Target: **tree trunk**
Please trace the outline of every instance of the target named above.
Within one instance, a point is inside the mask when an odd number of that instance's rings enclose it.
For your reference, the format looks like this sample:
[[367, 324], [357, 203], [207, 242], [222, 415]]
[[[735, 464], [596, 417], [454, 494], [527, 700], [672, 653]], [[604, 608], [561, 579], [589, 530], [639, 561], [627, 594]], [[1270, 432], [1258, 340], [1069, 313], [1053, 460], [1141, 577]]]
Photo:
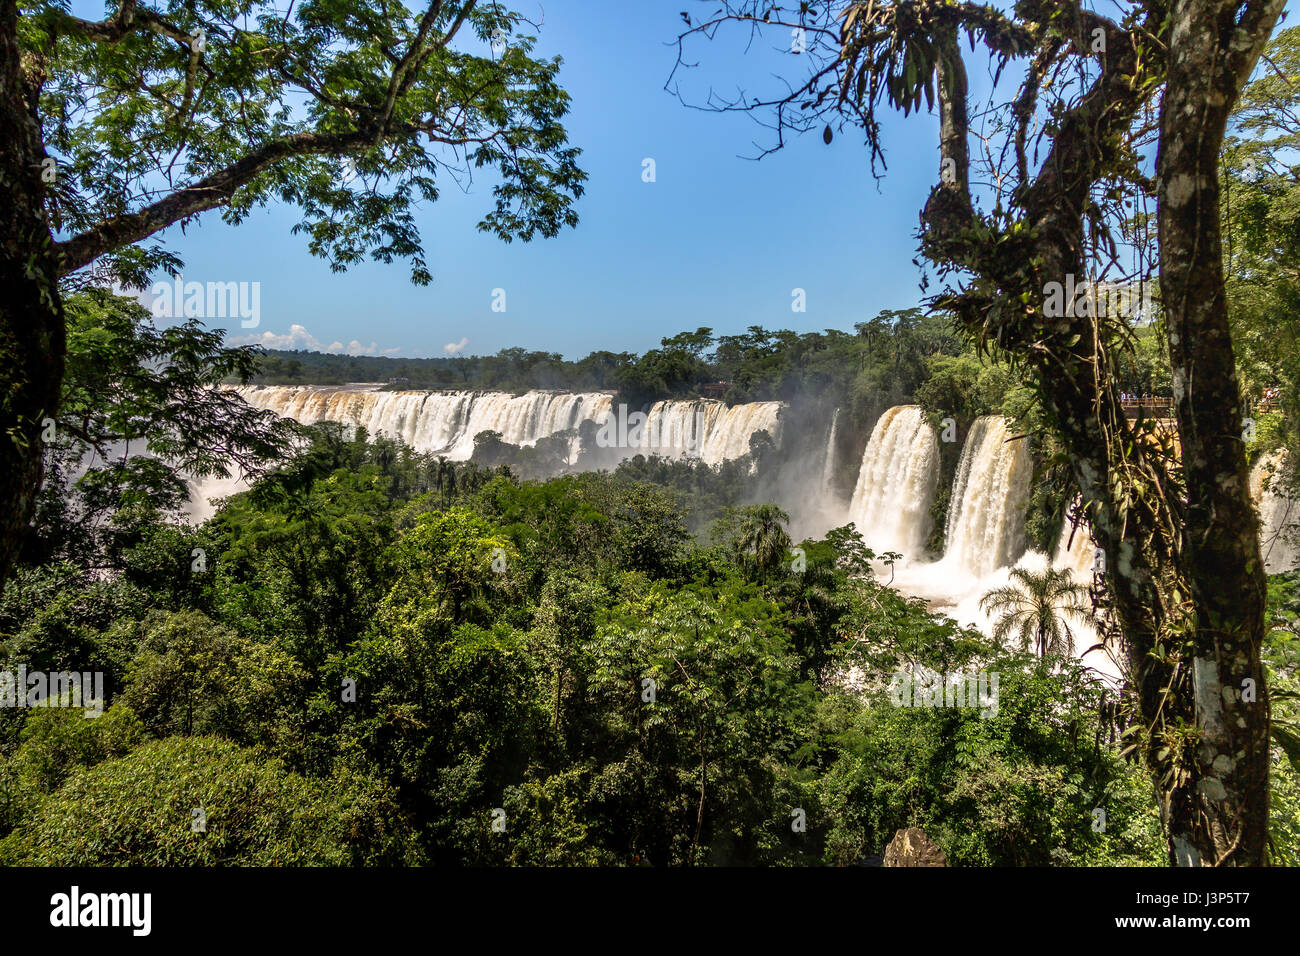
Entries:
[[17, 556], [32, 516], [43, 472], [42, 422], [56, 414], [63, 376], [65, 341], [64, 324], [53, 241], [44, 212], [44, 176], [57, 175], [57, 169], [43, 165], [45, 159], [36, 112], [34, 82], [26, 75], [17, 34], [17, 6], [14, 0], [0, 0], [0, 290], [0, 460], [0, 584], [1, 591]]
[[1227, 314], [1220, 229], [1219, 156], [1229, 115], [1280, 13], [1280, 1], [1257, 22], [1237, 24], [1238, 4], [1221, 0], [1185, 0], [1174, 6], [1169, 33], [1168, 74], [1161, 112], [1157, 175], [1161, 289], [1167, 325], [1174, 398], [1187, 496], [1180, 568], [1190, 590], [1193, 619], [1178, 661], [1180, 683], [1193, 691], [1177, 708], [1195, 725], [1196, 734], [1175, 744], [1162, 799], [1174, 865], [1262, 865], [1266, 860], [1268, 825], [1269, 709], [1259, 651], [1264, 633], [1266, 579], [1259, 550], [1257, 519], [1250, 496], [1242, 433], [1241, 403]]

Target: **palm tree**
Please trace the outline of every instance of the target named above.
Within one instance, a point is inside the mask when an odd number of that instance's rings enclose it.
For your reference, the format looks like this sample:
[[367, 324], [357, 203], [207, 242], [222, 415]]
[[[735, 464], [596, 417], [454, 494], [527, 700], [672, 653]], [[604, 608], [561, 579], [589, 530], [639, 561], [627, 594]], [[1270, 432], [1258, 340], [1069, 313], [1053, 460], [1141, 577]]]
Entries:
[[789, 522], [789, 515], [775, 505], [765, 504], [743, 508], [739, 531], [739, 547], [746, 560], [752, 563], [759, 580], [766, 580], [769, 574], [783, 563], [791, 546], [791, 540], [782, 525]]
[[1040, 573], [1022, 567], [1011, 570], [1009, 584], [987, 591], [980, 600], [980, 609], [992, 617], [996, 616], [992, 636], [1000, 642], [1013, 634], [1022, 649], [1028, 649], [1032, 639], [1038, 656], [1070, 654], [1073, 648], [1073, 638], [1068, 622], [1072, 619], [1078, 624], [1096, 625], [1088, 596], [1088, 588], [1074, 581], [1068, 570], [1047, 568]]

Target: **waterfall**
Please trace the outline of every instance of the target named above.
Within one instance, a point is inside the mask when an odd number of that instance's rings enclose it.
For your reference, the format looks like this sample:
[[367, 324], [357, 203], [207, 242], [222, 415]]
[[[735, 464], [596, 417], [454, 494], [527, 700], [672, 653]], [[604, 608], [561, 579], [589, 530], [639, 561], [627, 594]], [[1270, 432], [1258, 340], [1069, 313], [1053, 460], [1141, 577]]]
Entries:
[[1074, 578], [1090, 580], [1095, 559], [1095, 548], [1087, 521], [1081, 520], [1077, 528], [1072, 525], [1069, 516], [1079, 505], [1080, 498], [1076, 496], [1063, 521], [1060, 535], [1052, 557], [1051, 567], [1070, 571]]
[[309, 425], [324, 420], [363, 426], [371, 433], [402, 440], [419, 451], [431, 452], [459, 461], [472, 456], [474, 435], [486, 430], [500, 431], [503, 441], [517, 445], [530, 445], [556, 432], [575, 427], [583, 420], [600, 418], [610, 410], [610, 395], [602, 393], [557, 393], [534, 391], [518, 396], [505, 393], [462, 391], [434, 392], [382, 392], [371, 386], [246, 386], [235, 389], [248, 403]]
[[714, 425], [708, 429], [701, 453], [701, 458], [705, 463], [716, 466], [724, 461], [744, 456], [750, 452], [750, 438], [760, 431], [766, 431], [776, 443], [780, 440], [779, 402], [755, 402], [734, 405], [720, 412]]
[[647, 412], [642, 439], [644, 444], [639, 447], [631, 447], [623, 451], [624, 455], [644, 454], [666, 457], [680, 457], [696, 451], [702, 459], [709, 440], [726, 408], [722, 403], [699, 400], [666, 400], [654, 403]]
[[821, 479], [821, 493], [830, 499], [834, 499], [834, 477], [835, 455], [840, 409], [836, 408], [833, 415], [824, 458]]
[[953, 488], [948, 521], [945, 560], [976, 576], [982, 576], [1000, 567], [1013, 564], [1025, 549], [1024, 512], [1032, 478], [1032, 461], [1025, 439], [1009, 441], [1008, 421], [1000, 416], [985, 416], [976, 420], [966, 440]]
[[898, 551], [910, 559], [919, 555], [932, 528], [929, 512], [939, 477], [939, 453], [937, 437], [919, 406], [897, 406], [887, 410], [875, 425], [864, 453], [848, 516], [871, 548], [877, 552]]
[[1272, 574], [1294, 569], [1300, 564], [1300, 554], [1297, 550], [1297, 536], [1300, 531], [1300, 502], [1288, 496], [1281, 486], [1287, 478], [1285, 451], [1277, 451], [1263, 457], [1253, 467], [1250, 474], [1250, 491], [1258, 511], [1260, 522], [1260, 541], [1266, 572]]
[[[609, 393], [564, 393], [533, 390], [520, 395], [483, 391], [384, 392], [371, 385], [342, 386], [244, 386], [234, 388], [251, 405], [308, 424], [326, 420], [363, 426], [371, 433], [402, 440], [417, 450], [465, 461], [473, 455], [475, 435], [483, 431], [498, 431], [506, 443], [527, 447], [554, 433], [576, 428], [584, 421], [602, 422], [615, 411]], [[700, 400], [656, 402], [648, 412], [644, 431], [655, 438], [654, 446], [619, 449], [619, 458], [639, 453], [679, 456], [693, 449], [711, 466], [748, 453], [750, 436], [763, 428], [779, 441], [780, 402], [764, 402], [727, 406], [719, 401]]]

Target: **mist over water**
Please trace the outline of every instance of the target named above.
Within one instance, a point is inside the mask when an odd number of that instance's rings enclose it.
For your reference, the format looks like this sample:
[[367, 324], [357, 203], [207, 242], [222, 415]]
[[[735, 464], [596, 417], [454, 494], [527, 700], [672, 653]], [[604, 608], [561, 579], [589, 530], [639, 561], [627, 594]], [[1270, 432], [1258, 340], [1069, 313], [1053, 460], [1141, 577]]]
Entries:
[[186, 478], [190, 491], [190, 499], [183, 510], [187, 518], [194, 524], [200, 524], [215, 515], [217, 508], [212, 502], [231, 495], [249, 490], [252, 483], [240, 475], [235, 474], [225, 478], [216, 477], [196, 478], [190, 477]]

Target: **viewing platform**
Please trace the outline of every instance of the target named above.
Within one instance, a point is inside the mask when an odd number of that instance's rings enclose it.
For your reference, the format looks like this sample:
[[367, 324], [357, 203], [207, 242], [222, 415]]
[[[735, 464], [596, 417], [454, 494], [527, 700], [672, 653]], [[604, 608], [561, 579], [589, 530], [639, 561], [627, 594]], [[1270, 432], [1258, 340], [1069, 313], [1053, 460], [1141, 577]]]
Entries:
[[[1121, 401], [1121, 405], [1127, 418], [1134, 419], [1141, 417], [1173, 421], [1174, 416], [1171, 397], [1146, 397], [1144, 398], [1132, 398]], [[1278, 410], [1280, 406], [1277, 398], [1265, 398], [1254, 404], [1256, 414], [1262, 414]]]
[[1144, 418], [1165, 419], [1172, 419], [1172, 399], [1165, 397], [1149, 397], [1124, 399], [1121, 403], [1125, 416], [1130, 419]]

